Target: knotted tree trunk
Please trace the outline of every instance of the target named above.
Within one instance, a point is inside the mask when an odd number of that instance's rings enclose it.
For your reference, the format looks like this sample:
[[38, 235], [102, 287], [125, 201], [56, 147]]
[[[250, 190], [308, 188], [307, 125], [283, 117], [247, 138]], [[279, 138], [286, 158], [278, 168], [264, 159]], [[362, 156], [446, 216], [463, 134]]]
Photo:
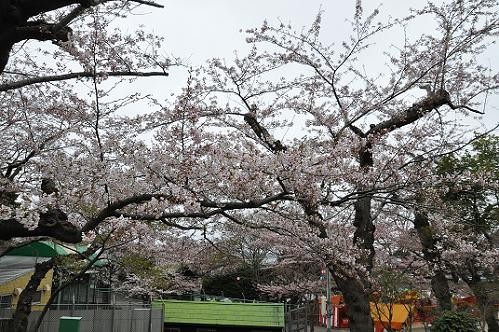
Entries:
[[50, 259], [44, 262], [38, 263], [35, 266], [35, 270], [30, 280], [24, 289], [21, 293], [18, 301], [16, 309], [13, 315], [12, 330], [14, 332], [26, 332], [28, 327], [28, 318], [32, 310], [32, 302], [34, 294], [36, 293], [41, 281], [45, 276], [49, 270], [53, 268], [53, 261], [54, 260]]
[[440, 268], [440, 254], [436, 246], [436, 242], [426, 213], [417, 208], [415, 211], [414, 224], [415, 230], [416, 230], [422, 246], [423, 257], [429, 264], [434, 266], [433, 273], [431, 279], [431, 286], [441, 310], [452, 310], [451, 293], [445, 271]]

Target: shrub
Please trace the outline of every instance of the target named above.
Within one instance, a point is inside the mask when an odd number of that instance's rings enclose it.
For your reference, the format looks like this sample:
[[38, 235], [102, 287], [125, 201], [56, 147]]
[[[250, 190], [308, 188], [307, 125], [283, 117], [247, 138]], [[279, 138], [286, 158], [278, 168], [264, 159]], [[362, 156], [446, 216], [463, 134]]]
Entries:
[[477, 325], [475, 320], [464, 312], [445, 311], [433, 322], [431, 332], [477, 332]]

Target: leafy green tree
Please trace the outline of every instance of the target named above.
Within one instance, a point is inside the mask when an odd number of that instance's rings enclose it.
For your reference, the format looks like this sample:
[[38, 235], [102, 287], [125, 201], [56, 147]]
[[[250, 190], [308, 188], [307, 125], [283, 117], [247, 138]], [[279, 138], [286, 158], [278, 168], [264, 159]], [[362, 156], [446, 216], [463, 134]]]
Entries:
[[458, 207], [463, 224], [466, 228], [478, 235], [483, 235], [488, 241], [492, 241], [492, 236], [496, 232], [499, 225], [499, 189], [497, 186], [499, 179], [499, 136], [487, 136], [481, 137], [472, 143], [472, 149], [467, 151], [462, 155], [453, 154], [444, 157], [440, 162], [438, 167], [439, 173], [444, 175], [461, 176], [461, 180], [453, 183], [448, 183], [449, 189], [446, 195], [446, 199], [449, 204]]
[[444, 196], [445, 203], [458, 215], [458, 223], [454, 226], [463, 236], [466, 242], [461, 245], [470, 245], [471, 250], [451, 260], [451, 268], [454, 274], [466, 282], [475, 295], [484, 319], [487, 323], [489, 331], [499, 332], [499, 326], [495, 318], [495, 310], [492, 305], [499, 300], [496, 295], [499, 284], [496, 256], [499, 242], [499, 137], [493, 135], [481, 136], [473, 142], [471, 148], [463, 153], [448, 155], [441, 160], [438, 166], [438, 172], [445, 178], [449, 179], [446, 184], [448, 189]]

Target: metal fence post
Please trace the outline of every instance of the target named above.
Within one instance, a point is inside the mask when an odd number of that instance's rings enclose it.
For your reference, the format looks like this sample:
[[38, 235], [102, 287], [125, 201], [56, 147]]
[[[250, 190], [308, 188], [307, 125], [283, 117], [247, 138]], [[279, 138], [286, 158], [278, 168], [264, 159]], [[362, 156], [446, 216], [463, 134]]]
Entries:
[[130, 332], [133, 332], [133, 320], [134, 312], [135, 312], [134, 308], [130, 307], [129, 306], [130, 316]]
[[92, 328], [92, 332], [95, 332], [95, 328], [96, 314], [96, 305], [93, 305], [94, 310], [93, 311], [93, 317]]
[[152, 330], [152, 303], [150, 303], [149, 306], [149, 317], [148, 328], [148, 332], [151, 332]]
[[113, 303], [111, 306], [111, 332], [114, 332], [114, 327], [115, 311], [114, 313], [115, 309], [115, 305]]
[[164, 332], [164, 324], [166, 312], [165, 309], [165, 304], [163, 301], [161, 308], [161, 318], [160, 322], [161, 326], [161, 332]]

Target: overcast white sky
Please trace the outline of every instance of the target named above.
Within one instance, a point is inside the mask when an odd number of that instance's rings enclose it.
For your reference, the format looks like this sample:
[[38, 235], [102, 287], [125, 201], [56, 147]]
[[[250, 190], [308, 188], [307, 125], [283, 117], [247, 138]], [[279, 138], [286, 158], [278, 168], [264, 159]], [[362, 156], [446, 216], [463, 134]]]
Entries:
[[[355, 4], [355, 0], [216, 0], [163, 0], [166, 9], [158, 10], [153, 9], [146, 11], [150, 14], [135, 18], [134, 22], [142, 22], [156, 33], [167, 36], [167, 44], [173, 53], [195, 64], [200, 64], [208, 57], [220, 57], [231, 58], [233, 51], [246, 48], [244, 31], [249, 28], [259, 27], [264, 21], [290, 23], [297, 28], [310, 25], [321, 8], [324, 12], [323, 21], [324, 36], [330, 36], [332, 40], [341, 40], [348, 35], [348, 24], [345, 20], [353, 18]], [[411, 1], [387, 0], [382, 2], [370, 0], [365, 2], [365, 12], [370, 12], [375, 7], [381, 6], [381, 13], [386, 15], [399, 16], [407, 12]]]
[[[201, 65], [208, 59], [214, 57], [224, 58], [231, 61], [235, 49], [242, 55], [249, 48], [245, 42], [246, 35], [244, 31], [249, 28], [259, 27], [265, 19], [272, 23], [290, 23], [297, 29], [311, 24], [319, 10], [324, 10], [322, 36], [327, 43], [342, 41], [348, 37], [349, 29], [348, 19], [352, 19], [355, 8], [355, 0], [157, 0], [165, 5], [165, 9], [141, 8], [138, 14], [128, 20], [128, 29], [133, 29], [139, 24], [144, 24], [147, 30], [166, 37], [167, 52], [182, 59], [187, 63], [194, 66]], [[408, 14], [410, 7], [424, 6], [425, 0], [363, 0], [364, 12], [369, 14], [376, 7], [380, 9], [380, 17], [400, 17]], [[373, 50], [372, 60], [380, 58], [383, 45], [402, 43], [405, 32], [394, 30], [383, 38]], [[490, 128], [499, 121], [499, 98], [489, 98], [487, 114], [483, 122]], [[409, 26], [407, 32], [409, 36], [419, 34], [423, 30], [431, 31], [432, 22], [422, 22], [416, 26]], [[183, 80], [178, 78], [176, 72], [172, 70], [167, 89], [175, 90], [183, 85]], [[497, 52], [490, 52], [486, 61], [491, 63], [498, 70], [497, 56], [491, 56]]]

